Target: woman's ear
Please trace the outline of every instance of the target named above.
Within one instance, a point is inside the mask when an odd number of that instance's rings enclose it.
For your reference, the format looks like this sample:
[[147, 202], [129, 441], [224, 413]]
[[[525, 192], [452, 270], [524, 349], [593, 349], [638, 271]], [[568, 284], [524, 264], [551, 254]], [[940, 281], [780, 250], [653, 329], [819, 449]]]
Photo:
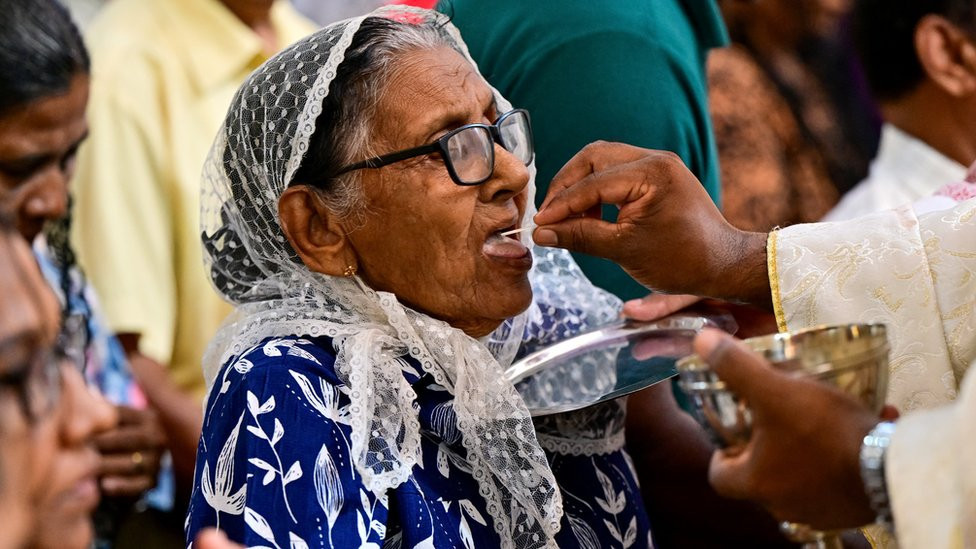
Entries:
[[968, 33], [943, 17], [936, 15], [927, 15], [918, 23], [915, 33], [915, 47], [917, 56], [928, 78], [946, 93], [955, 97], [962, 97], [976, 93], [976, 46]]
[[278, 201], [278, 213], [282, 228], [291, 245], [303, 262], [310, 270], [333, 276], [348, 276], [358, 268], [356, 256], [339, 217], [329, 210], [314, 188], [304, 185], [296, 185], [287, 188]]

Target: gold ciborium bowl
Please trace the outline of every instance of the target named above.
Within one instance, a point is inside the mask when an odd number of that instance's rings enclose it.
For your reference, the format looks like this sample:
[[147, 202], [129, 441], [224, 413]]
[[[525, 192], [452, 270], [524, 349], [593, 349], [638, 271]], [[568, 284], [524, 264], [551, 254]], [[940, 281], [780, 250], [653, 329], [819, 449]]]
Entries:
[[[815, 328], [748, 339], [744, 342], [778, 369], [798, 376], [819, 380], [853, 397], [876, 413], [880, 413], [885, 401], [888, 381], [888, 361], [889, 345], [885, 326], [878, 324], [851, 324]], [[694, 354], [677, 362], [679, 385], [688, 396], [695, 417], [720, 447], [732, 447], [746, 444], [751, 436], [752, 416], [747, 403], [731, 392], [702, 359]], [[780, 529], [795, 541], [806, 543], [805, 547], [841, 547], [837, 532], [819, 532], [799, 524], [783, 523]]]
[[[744, 343], [769, 361], [779, 370], [826, 383], [853, 397], [877, 413], [882, 409], [887, 388], [889, 346], [885, 326], [880, 324], [851, 324], [816, 328], [745, 339]], [[697, 419], [720, 446], [727, 447], [746, 443], [751, 435], [751, 413], [746, 403], [733, 394], [701, 358], [693, 354], [678, 361], [679, 385], [688, 396]]]

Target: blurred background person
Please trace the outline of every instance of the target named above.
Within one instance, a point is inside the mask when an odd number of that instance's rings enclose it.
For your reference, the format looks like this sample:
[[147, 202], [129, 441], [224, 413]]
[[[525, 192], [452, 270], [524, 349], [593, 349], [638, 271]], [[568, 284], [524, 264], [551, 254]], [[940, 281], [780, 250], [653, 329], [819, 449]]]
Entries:
[[57, 442], [57, 432], [48, 409], [44, 415], [31, 413], [31, 409], [40, 404], [30, 402], [30, 395], [46, 395], [52, 373], [49, 363], [36, 360], [42, 348], [55, 341], [59, 308], [52, 292], [44, 290], [44, 283], [27, 247], [15, 230], [13, 221], [6, 211], [0, 210], [0, 267], [0, 376], [0, 514], [3, 518], [3, 530], [0, 534], [0, 546], [4, 549], [20, 549], [24, 547], [36, 520], [37, 493], [45, 475], [50, 469]]
[[976, 160], [976, 65], [976, 3], [972, 0], [942, 0], [923, 2], [908, 0], [856, 0], [853, 27], [855, 40], [871, 90], [877, 100], [884, 118], [880, 148], [871, 165], [869, 175], [844, 197], [825, 219], [831, 221], [855, 218], [865, 214], [915, 202], [929, 196], [947, 182], [962, 180], [968, 166]]
[[62, 549], [85, 549], [91, 546], [93, 536], [92, 513], [99, 501], [98, 477], [100, 457], [95, 445], [95, 437], [112, 429], [118, 420], [115, 410], [97, 391], [86, 385], [82, 372], [85, 365], [84, 332], [76, 331], [48, 284], [42, 276], [26, 242], [14, 232], [9, 221], [0, 221], [0, 310], [0, 444], [0, 471], [2, 475], [2, 506], [11, 513], [4, 515], [0, 546], [15, 548]]
[[155, 413], [146, 409], [146, 400], [131, 371], [125, 353], [98, 313], [97, 299], [77, 266], [67, 236], [70, 220], [68, 182], [74, 170], [76, 151], [88, 132], [85, 114], [89, 83], [89, 59], [80, 36], [64, 8], [54, 0], [8, 0], [4, 2], [4, 16], [0, 24], [0, 207], [11, 214], [22, 237], [33, 245], [37, 262], [60, 302], [71, 330], [82, 334], [86, 378], [116, 404], [116, 412], [122, 419], [120, 425], [96, 440], [102, 455], [99, 484], [111, 513], [100, 513], [100, 523], [114, 523], [115, 516], [126, 516], [141, 498], [162, 479], [159, 489], [149, 494], [149, 499], [158, 509], [172, 506], [172, 482], [170, 473], [158, 478], [166, 439]]
[[[837, 96], [858, 98], [857, 78], [848, 65], [853, 55], [836, 48], [841, 21], [849, 10], [849, 0], [723, 0], [719, 2], [733, 42], [730, 48], [712, 51], [708, 63], [709, 99], [721, 164], [723, 212], [732, 225], [749, 230], [769, 230], [776, 226], [819, 220], [837, 202], [839, 195], [865, 176], [876, 139], [864, 126], [870, 125], [871, 107], [866, 101], [852, 109], [849, 102], [837, 102]], [[832, 95], [825, 82], [841, 81], [841, 94]]]
[[[598, 140], [616, 141], [676, 152], [694, 172], [717, 201], [720, 175], [707, 107], [707, 93], [704, 63], [708, 50], [726, 43], [727, 36], [715, 2], [695, 0], [634, 0], [608, 3], [579, 0], [444, 0], [437, 6], [456, 23], [482, 73], [502, 94], [531, 113], [537, 152], [538, 205], [557, 170], [586, 144]], [[584, 255], [573, 256], [592, 282], [626, 300], [645, 296], [649, 292], [611, 262]]]
[[[84, 332], [74, 332], [56, 295], [41, 273], [28, 245], [16, 230], [13, 216], [4, 208], [0, 208], [0, 279], [0, 510], [3, 527], [0, 533], [0, 549], [40, 548], [61, 549], [83, 549], [91, 547], [93, 530], [91, 516], [99, 499], [97, 480], [99, 458], [95, 446], [96, 438], [112, 432], [117, 416], [110, 405], [90, 386], [86, 386], [80, 370], [85, 367]], [[226, 539], [208, 532], [201, 549], [233, 549]]]
[[[200, 174], [211, 140], [240, 82], [275, 51], [311, 31], [312, 25], [285, 1], [261, 0], [113, 0], [106, 4], [89, 30], [92, 65], [92, 82], [88, 113], [91, 135], [79, 152], [73, 188], [77, 215], [73, 230], [80, 261], [100, 295], [106, 318], [118, 335], [151, 407], [158, 413], [167, 435], [180, 491], [179, 506], [185, 505], [202, 421], [201, 401], [204, 390], [201, 368], [203, 350], [230, 307], [216, 295], [204, 273], [199, 238]], [[165, 528], [181, 537], [183, 511], [177, 508]], [[133, 540], [143, 544], [141, 529], [132, 529]]]

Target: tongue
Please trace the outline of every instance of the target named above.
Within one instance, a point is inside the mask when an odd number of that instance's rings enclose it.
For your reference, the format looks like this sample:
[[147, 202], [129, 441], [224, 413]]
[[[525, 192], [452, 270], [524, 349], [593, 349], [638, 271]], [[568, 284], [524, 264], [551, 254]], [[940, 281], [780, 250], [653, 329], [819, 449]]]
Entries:
[[492, 234], [486, 241], [483, 246], [483, 253], [489, 256], [508, 258], [520, 258], [525, 256], [528, 252], [528, 248], [519, 240], [512, 238], [504, 237], [497, 234]]

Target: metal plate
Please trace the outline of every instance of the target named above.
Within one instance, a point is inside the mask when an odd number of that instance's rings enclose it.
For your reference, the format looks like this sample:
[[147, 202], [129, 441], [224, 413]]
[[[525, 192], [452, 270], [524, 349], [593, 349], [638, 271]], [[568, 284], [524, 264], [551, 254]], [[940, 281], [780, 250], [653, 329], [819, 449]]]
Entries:
[[649, 323], [626, 321], [604, 327], [566, 340], [531, 354], [513, 364], [506, 372], [506, 376], [515, 385], [533, 416], [541, 416], [577, 410], [618, 398], [671, 378], [677, 374], [675, 364], [678, 359], [692, 353], [691, 344], [697, 332], [707, 326], [718, 326], [712, 319], [698, 316], [674, 316]]

